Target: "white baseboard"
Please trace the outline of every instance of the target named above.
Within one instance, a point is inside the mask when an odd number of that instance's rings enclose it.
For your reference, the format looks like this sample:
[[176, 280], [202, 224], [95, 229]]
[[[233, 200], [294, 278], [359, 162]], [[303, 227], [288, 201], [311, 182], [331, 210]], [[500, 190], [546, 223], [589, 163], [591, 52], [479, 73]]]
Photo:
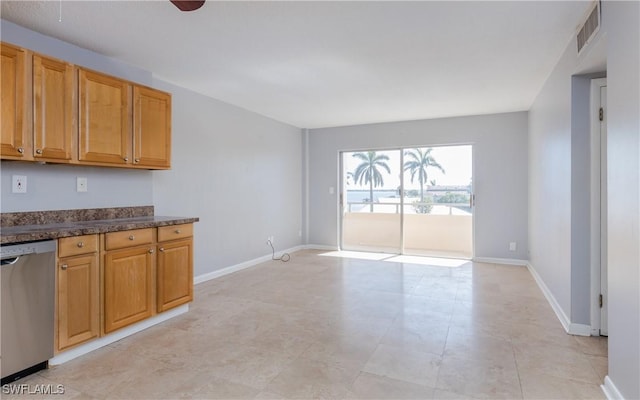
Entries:
[[569, 319], [560, 306], [560, 305], [538, 273], [531, 263], [527, 262], [527, 268], [535, 280], [538, 286], [551, 306], [551, 307], [560, 321], [564, 329], [568, 334], [578, 336], [592, 336], [593, 332], [591, 325], [577, 324]]
[[562, 309], [553, 295], [544, 282], [535, 269], [531, 264], [527, 262], [526, 266], [534, 278], [534, 279], [543, 293], [543, 294], [551, 306], [566, 332], [569, 333], [571, 324], [569, 319]]
[[600, 386], [606, 397], [610, 400], [624, 400], [624, 398], [620, 392], [610, 378], [606, 375], [604, 382], [604, 384]]
[[[268, 254], [263, 256], [240, 263], [194, 277], [194, 284], [198, 284], [230, 274], [256, 265], [265, 262], [272, 260], [272, 254]], [[306, 249], [307, 245], [300, 245], [285, 250], [276, 252], [276, 256], [283, 253], [293, 253], [300, 250]]]
[[572, 335], [581, 336], [592, 336], [592, 326], [584, 324], [572, 323], [564, 312], [555, 298], [533, 266], [528, 261], [526, 265], [547, 300], [567, 333]]
[[590, 325], [583, 324], [571, 323], [569, 327], [568, 333], [573, 335], [580, 336], [592, 336], [592, 329]]
[[515, 259], [499, 258], [481, 257], [474, 257], [471, 261], [485, 263], [502, 264], [506, 265], [527, 266], [528, 264], [527, 260]]
[[79, 346], [63, 352], [55, 356], [49, 360], [49, 365], [58, 365], [66, 362], [110, 344], [170, 319], [179, 315], [185, 313], [189, 310], [189, 305], [185, 304], [180, 306], [159, 314], [135, 324], [129, 326], [118, 330], [105, 336], [98, 338]]
[[341, 249], [337, 246], [323, 245], [311, 244], [307, 244], [309, 245], [303, 245], [304, 249], [314, 250], [333, 251], [338, 251]]

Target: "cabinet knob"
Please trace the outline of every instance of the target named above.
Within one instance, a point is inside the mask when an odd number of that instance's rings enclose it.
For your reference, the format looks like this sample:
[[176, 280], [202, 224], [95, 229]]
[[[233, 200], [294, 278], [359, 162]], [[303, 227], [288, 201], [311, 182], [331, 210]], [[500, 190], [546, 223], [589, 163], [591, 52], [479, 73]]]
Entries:
[[84, 243], [82, 242], [80, 242], [76, 245], [80, 248], [83, 248], [84, 247]]
[[40, 154], [39, 155], [43, 153], [43, 150], [41, 149], [36, 149], [36, 154]]
[[137, 163], [141, 160], [139, 158], [135, 158], [134, 161], [136, 163]]
[[24, 154], [24, 148], [22, 147], [18, 147], [17, 149], [18, 153], [22, 154], [23, 152]]
[[181, 232], [181, 230], [180, 229], [176, 229], [175, 232], [176, 234], [180, 234]]
[[151, 254], [152, 254], [154, 253], [154, 249], [149, 249], [149, 251], [147, 251]]
[[135, 236], [134, 235], [130, 235], [129, 238], [129, 240], [133, 241], [135, 238]]
[[124, 157], [124, 161], [127, 162], [129, 161], [129, 158], [128, 157]]
[[68, 266], [67, 264], [62, 264], [61, 267], [62, 270], [67, 270]]
[[160, 248], [159, 249], [160, 252], [164, 252], [166, 250], [162, 247]]

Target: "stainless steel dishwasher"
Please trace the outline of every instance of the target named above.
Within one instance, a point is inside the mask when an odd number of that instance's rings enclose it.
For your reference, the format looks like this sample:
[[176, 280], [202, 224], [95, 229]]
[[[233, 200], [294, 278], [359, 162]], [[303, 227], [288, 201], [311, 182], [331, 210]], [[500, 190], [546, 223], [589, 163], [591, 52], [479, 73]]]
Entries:
[[53, 357], [54, 349], [54, 314], [55, 258], [56, 242], [52, 240], [11, 245], [0, 247], [1, 269], [0, 273], [1, 285], [1, 326], [0, 331], [1, 353], [0, 373], [2, 377], [2, 385], [47, 367], [49, 359]]

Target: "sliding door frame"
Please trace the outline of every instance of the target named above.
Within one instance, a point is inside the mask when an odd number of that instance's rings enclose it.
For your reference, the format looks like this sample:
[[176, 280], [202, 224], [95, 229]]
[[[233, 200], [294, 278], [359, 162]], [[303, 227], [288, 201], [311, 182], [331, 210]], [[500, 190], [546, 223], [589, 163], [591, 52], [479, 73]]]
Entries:
[[476, 205], [475, 184], [476, 186], [475, 173], [476, 168], [475, 145], [472, 143], [464, 142], [462, 143], [448, 144], [426, 145], [372, 148], [374, 147], [343, 150], [338, 151], [338, 174], [339, 192], [337, 197], [338, 219], [338, 246], [339, 250], [344, 250], [343, 235], [343, 230], [345, 207], [347, 201], [345, 186], [346, 188], [344, 165], [344, 154], [347, 153], [373, 151], [399, 151], [400, 155], [400, 185], [401, 189], [400, 202], [400, 241], [398, 253], [388, 253], [390, 254], [405, 255], [404, 202], [405, 185], [404, 162], [404, 151], [409, 149], [420, 148], [439, 148], [446, 147], [471, 146], [471, 179], [472, 183], [470, 197], [471, 195], [470, 204], [472, 213], [471, 226], [471, 260], [475, 259], [476, 249], [476, 234], [475, 229]]

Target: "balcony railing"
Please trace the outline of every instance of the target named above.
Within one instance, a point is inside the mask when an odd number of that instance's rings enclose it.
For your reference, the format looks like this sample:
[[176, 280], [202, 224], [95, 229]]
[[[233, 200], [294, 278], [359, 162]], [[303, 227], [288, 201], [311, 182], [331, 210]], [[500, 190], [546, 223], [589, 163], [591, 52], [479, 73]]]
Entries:
[[[419, 202], [404, 202], [404, 212], [413, 214], [418, 212], [415, 211], [416, 207], [430, 207], [447, 208], [448, 212], [443, 214], [454, 215], [454, 209], [459, 210], [465, 213], [471, 214], [471, 209], [469, 203], [441, 203]], [[373, 202], [374, 213], [392, 213], [399, 214], [401, 211], [401, 207], [402, 203], [398, 202], [388, 202]], [[371, 202], [347, 202], [345, 211], [351, 213], [357, 212], [360, 213], [371, 213]], [[442, 211], [436, 214], [443, 215]], [[418, 213], [420, 214], [430, 214], [428, 213]]]
[[[430, 203], [426, 202], [416, 203], [404, 201], [403, 225], [404, 233], [400, 231], [401, 203], [397, 202], [381, 202], [373, 203], [375, 211], [371, 212], [371, 202], [350, 202], [345, 205], [342, 234], [343, 248], [351, 250], [394, 252], [402, 251], [407, 254], [469, 258], [472, 256], [472, 213], [467, 203]], [[414, 206], [432, 206], [431, 213], [417, 213]], [[402, 241], [404, 249], [399, 249]]]

